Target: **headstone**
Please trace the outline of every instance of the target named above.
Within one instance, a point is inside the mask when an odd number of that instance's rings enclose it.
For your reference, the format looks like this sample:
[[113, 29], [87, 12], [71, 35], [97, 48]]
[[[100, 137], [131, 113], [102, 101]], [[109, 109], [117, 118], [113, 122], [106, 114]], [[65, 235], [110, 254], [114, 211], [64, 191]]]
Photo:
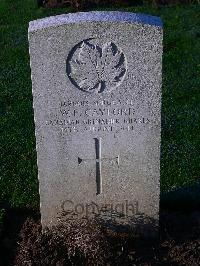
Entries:
[[153, 228], [150, 232], [155, 232], [158, 224], [159, 210], [160, 147], [161, 115], [161, 72], [162, 50], [162, 21], [157, 17], [126, 12], [88, 12], [55, 16], [30, 22], [29, 29], [29, 38], [35, 123], [36, 129], [37, 155], [40, 191], [41, 215], [43, 228], [56, 223], [58, 218], [63, 215], [70, 218], [89, 217], [98, 217], [112, 228], [132, 228], [137, 234], [148, 235], [146, 228]]

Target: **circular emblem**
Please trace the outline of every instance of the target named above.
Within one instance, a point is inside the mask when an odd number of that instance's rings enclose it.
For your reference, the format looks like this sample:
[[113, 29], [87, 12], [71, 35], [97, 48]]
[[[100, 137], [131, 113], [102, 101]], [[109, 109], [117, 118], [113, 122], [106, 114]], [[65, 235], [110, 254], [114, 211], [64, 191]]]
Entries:
[[123, 80], [125, 76], [127, 68], [126, 59], [123, 51], [112, 42], [109, 42], [102, 45], [98, 45], [93, 39], [89, 39], [81, 42], [76, 45], [70, 52], [67, 59], [67, 74], [71, 82], [79, 89], [85, 92], [95, 92], [100, 93], [105, 92], [109, 92], [119, 86]]

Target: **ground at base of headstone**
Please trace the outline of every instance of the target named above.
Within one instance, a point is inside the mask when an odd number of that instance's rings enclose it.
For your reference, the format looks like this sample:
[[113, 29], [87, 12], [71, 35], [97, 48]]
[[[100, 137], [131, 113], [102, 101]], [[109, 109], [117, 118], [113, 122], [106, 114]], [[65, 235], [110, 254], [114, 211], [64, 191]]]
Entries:
[[1, 235], [0, 246], [2, 254], [0, 257], [1, 265], [26, 266], [54, 265], [58, 266], [71, 265], [138, 265], [146, 266], [155, 265], [191, 265], [193, 266], [200, 265], [200, 210], [184, 213], [182, 212], [162, 211], [160, 221], [160, 236], [158, 241], [135, 239], [126, 235], [108, 235], [102, 227], [95, 222], [89, 222], [85, 220], [80, 220], [75, 223], [69, 223], [66, 225], [59, 225], [51, 230], [47, 230], [42, 235], [42, 230], [39, 216], [31, 213], [26, 214], [14, 211], [10, 211], [5, 220], [5, 226]]

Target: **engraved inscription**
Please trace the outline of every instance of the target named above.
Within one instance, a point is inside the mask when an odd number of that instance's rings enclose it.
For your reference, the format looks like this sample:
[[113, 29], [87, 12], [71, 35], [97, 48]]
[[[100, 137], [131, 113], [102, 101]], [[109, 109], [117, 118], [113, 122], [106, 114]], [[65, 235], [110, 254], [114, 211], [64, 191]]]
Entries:
[[105, 43], [103, 46], [101, 46], [93, 42], [94, 39], [88, 39], [81, 42], [74, 47], [69, 54], [67, 61], [67, 74], [71, 82], [79, 89], [85, 92], [97, 92], [95, 93], [109, 92], [119, 86], [123, 80], [125, 76], [127, 68], [125, 55], [122, 51], [117, 45], [112, 42]]
[[132, 99], [116, 99], [111, 101], [107, 99], [102, 99], [100, 100], [92, 100], [78, 101], [64, 100], [59, 102], [57, 112], [49, 116], [46, 121], [46, 125], [52, 127], [60, 128], [63, 133], [72, 133], [83, 132], [87, 131], [95, 133], [96, 132], [107, 132], [115, 134], [121, 131], [134, 131], [138, 128], [143, 128], [147, 125], [152, 123], [152, 119], [146, 116], [144, 117], [140, 114], [138, 112], [137, 108], [134, 108], [133, 101]]

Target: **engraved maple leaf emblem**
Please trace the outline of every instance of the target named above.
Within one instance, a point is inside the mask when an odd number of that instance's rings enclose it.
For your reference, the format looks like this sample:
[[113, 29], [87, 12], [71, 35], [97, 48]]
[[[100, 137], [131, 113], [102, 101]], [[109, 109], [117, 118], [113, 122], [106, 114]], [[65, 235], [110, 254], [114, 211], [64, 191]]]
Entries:
[[81, 43], [73, 52], [68, 61], [68, 75], [72, 83], [77, 87], [83, 91], [90, 92], [94, 91], [100, 93], [104, 91], [110, 91], [120, 85], [124, 78], [126, 73], [126, 62], [124, 53], [112, 42], [106, 43], [101, 48], [98, 44], [93, 44], [86, 40]]

